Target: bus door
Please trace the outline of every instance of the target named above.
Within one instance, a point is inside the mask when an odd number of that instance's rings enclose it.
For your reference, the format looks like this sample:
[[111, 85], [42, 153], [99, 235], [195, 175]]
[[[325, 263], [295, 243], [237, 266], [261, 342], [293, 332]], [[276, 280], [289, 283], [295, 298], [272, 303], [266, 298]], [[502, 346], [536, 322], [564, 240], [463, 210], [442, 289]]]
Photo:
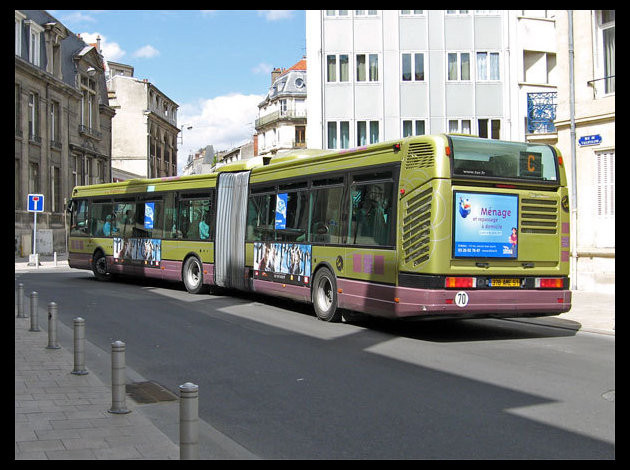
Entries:
[[215, 252], [215, 282], [218, 286], [246, 290], [246, 284], [244, 276], [245, 256], [245, 234], [247, 207], [248, 187], [250, 171], [233, 173], [219, 173], [217, 185], [217, 202]]

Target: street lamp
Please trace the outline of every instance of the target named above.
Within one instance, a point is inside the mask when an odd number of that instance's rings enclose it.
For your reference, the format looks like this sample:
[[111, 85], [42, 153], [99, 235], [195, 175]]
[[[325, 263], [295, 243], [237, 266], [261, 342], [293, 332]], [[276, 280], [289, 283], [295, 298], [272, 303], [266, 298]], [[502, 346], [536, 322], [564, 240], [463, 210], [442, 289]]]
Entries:
[[179, 144], [183, 145], [183, 133], [185, 127], [187, 131], [193, 128], [193, 126], [184, 124], [185, 125], [180, 126]]

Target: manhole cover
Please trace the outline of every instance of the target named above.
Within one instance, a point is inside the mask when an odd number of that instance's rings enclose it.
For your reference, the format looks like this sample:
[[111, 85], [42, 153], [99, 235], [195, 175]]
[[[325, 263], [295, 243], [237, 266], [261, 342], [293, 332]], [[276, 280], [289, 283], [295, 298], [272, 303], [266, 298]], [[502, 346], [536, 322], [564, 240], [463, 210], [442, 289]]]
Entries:
[[148, 381], [146, 382], [141, 382], [130, 384], [126, 384], [126, 392], [133, 400], [140, 404], [155, 403], [165, 401], [174, 401], [178, 399], [174, 394], [155, 382]]
[[613, 402], [615, 401], [615, 390], [611, 390], [612, 391], [605, 392], [601, 397], [608, 401]]

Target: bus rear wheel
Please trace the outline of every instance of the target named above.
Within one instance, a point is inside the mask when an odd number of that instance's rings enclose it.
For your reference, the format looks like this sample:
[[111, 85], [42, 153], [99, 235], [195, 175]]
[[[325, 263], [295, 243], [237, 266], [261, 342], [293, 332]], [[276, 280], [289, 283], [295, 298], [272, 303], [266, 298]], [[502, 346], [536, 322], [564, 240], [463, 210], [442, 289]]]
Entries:
[[184, 265], [182, 275], [185, 286], [188, 292], [192, 294], [198, 294], [204, 292], [203, 277], [203, 269], [201, 261], [196, 256], [190, 256], [186, 261]]
[[318, 270], [314, 277], [312, 292], [312, 301], [316, 315], [320, 320], [330, 322], [338, 322], [342, 319], [342, 314], [338, 307], [337, 289], [335, 276], [329, 269], [324, 267]]

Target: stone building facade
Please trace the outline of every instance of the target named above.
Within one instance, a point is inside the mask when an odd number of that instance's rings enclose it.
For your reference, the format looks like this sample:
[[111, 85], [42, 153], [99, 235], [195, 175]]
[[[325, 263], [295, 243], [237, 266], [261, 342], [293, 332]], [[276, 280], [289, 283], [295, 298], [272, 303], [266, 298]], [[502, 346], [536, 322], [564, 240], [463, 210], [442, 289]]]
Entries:
[[16, 254], [29, 255], [32, 247], [33, 214], [27, 211], [27, 194], [44, 194], [44, 212], [37, 216], [38, 254], [66, 251], [66, 217], [65, 206], [74, 186], [109, 182], [111, 178], [111, 123], [115, 112], [108, 104], [103, 58], [95, 45], [88, 45], [45, 10], [15, 10], [15, 185], [14, 189]]

